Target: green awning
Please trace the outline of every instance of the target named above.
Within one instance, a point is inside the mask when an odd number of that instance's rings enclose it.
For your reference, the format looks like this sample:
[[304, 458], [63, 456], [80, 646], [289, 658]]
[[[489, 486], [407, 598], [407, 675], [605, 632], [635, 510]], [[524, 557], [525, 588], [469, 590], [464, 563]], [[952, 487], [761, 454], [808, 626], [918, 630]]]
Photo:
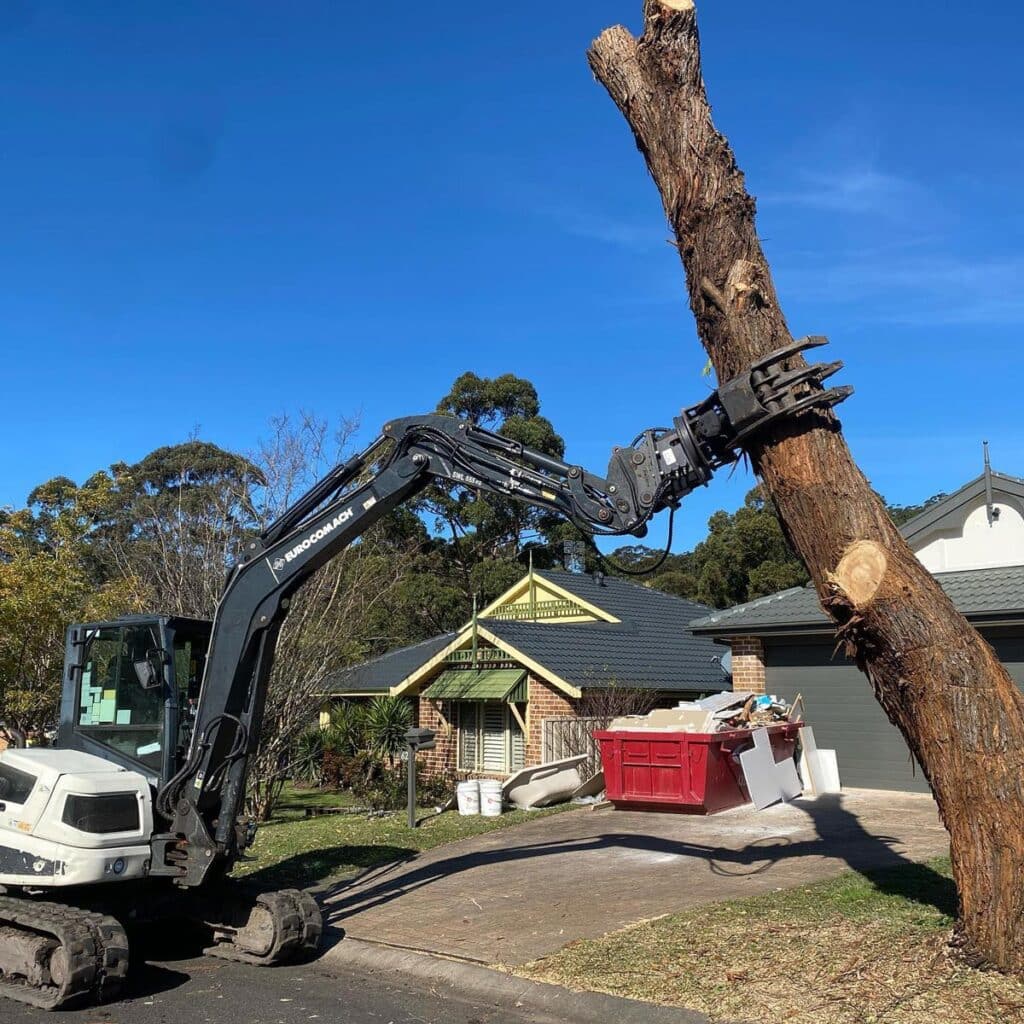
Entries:
[[465, 700], [502, 700], [512, 702], [525, 702], [527, 698], [526, 670], [514, 668], [510, 669], [470, 670], [446, 670], [421, 694], [428, 699]]

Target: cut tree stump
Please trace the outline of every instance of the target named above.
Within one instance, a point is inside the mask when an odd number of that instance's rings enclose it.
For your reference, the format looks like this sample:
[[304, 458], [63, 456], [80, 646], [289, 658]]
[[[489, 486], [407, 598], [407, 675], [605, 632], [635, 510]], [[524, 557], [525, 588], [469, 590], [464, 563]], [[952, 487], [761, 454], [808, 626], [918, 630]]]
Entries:
[[[989, 646], [956, 610], [940, 586], [914, 556], [851, 456], [833, 412], [809, 412], [752, 441], [747, 452], [776, 507], [789, 542], [807, 565], [822, 605], [836, 625], [838, 641], [866, 675], [881, 706], [902, 733], [930, 783], [952, 842], [953, 866], [961, 903], [957, 941], [969, 959], [1024, 973], [1024, 698]], [[755, 205], [727, 140], [714, 127], [702, 76], [696, 12], [692, 0], [646, 0], [643, 35], [636, 39], [623, 27], [609, 28], [593, 43], [588, 55], [591, 68], [626, 118], [658, 188], [685, 269], [690, 302], [701, 340], [721, 381], [792, 340], [755, 227]], [[893, 410], [894, 456], [901, 453], [899, 410]]]

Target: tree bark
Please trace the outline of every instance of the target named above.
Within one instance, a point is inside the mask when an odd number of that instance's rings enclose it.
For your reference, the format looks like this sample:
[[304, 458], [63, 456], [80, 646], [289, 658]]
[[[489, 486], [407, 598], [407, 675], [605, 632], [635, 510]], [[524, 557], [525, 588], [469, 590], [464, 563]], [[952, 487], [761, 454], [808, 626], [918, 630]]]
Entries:
[[[953, 866], [960, 899], [957, 941], [972, 961], [1024, 972], [1024, 698], [990, 647], [956, 610], [940, 586], [914, 556], [852, 458], [833, 413], [815, 412], [800, 416], [752, 442], [747, 453], [775, 503], [789, 541], [807, 565], [823, 607], [836, 624], [838, 640], [866, 674], [881, 706], [904, 736], [929, 781], [951, 838]], [[792, 340], [755, 228], [755, 207], [727, 140], [714, 128], [702, 76], [696, 13], [692, 0], [645, 0], [645, 30], [638, 40], [621, 26], [608, 29], [593, 43], [588, 55], [591, 68], [628, 121], [658, 188], [685, 267], [690, 303], [701, 339], [722, 381]], [[894, 456], [900, 457], [898, 426], [894, 421]]]

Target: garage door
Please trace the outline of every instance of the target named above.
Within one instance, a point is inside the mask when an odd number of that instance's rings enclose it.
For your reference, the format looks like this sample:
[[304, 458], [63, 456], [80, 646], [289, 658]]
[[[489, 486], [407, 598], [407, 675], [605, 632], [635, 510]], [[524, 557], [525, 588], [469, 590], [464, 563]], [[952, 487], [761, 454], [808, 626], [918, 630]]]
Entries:
[[1024, 690], [1024, 637], [988, 636], [987, 638], [992, 645], [1000, 659], [1010, 674]]
[[[807, 709], [806, 719], [813, 729], [818, 746], [836, 749], [841, 779], [844, 787], [928, 791], [928, 786], [898, 731], [891, 725], [874, 698], [866, 678], [840, 654], [832, 660], [832, 645], [805, 644], [770, 644], [766, 652], [766, 672], [767, 690], [793, 700], [798, 692], [803, 694]], [[1024, 687], [1024, 637], [1003, 636], [987, 637], [1017, 684]]]
[[818, 747], [836, 750], [841, 781], [844, 787], [918, 791], [930, 791], [927, 784], [898, 731], [888, 720], [872, 694], [868, 680], [839, 653], [832, 661], [832, 645], [772, 645], [766, 651], [766, 690], [792, 700], [799, 692], [804, 697], [807, 723], [813, 727]]

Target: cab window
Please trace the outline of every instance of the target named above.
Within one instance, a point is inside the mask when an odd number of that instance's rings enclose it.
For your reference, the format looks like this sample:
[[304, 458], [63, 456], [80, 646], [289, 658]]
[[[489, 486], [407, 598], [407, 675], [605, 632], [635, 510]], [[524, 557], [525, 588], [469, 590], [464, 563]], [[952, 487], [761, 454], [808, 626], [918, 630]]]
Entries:
[[157, 771], [161, 770], [165, 689], [162, 684], [146, 690], [140, 683], [133, 664], [146, 661], [160, 645], [153, 625], [98, 628], [90, 638], [86, 659], [81, 676], [78, 725], [79, 731]]
[[26, 803], [30, 796], [37, 780], [36, 776], [0, 762], [0, 801], [22, 805]]

